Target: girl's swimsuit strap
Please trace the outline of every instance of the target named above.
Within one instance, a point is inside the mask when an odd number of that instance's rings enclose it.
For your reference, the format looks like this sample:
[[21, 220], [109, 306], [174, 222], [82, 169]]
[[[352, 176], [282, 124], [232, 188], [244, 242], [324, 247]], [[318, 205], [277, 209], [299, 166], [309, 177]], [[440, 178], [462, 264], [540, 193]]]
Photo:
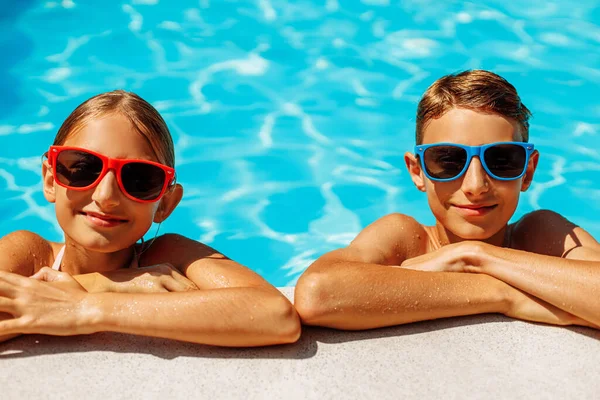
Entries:
[[65, 246], [63, 246], [57, 255], [54, 262], [51, 269], [59, 271], [60, 269], [61, 264], [65, 249]]

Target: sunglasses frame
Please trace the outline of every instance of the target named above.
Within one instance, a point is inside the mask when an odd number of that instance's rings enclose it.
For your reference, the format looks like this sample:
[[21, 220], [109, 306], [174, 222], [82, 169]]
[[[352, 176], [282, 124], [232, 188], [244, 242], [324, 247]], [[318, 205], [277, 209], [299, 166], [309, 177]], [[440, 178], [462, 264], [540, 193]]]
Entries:
[[[496, 180], [507, 181], [519, 179], [525, 174], [530, 157], [533, 152], [535, 147], [533, 143], [519, 142], [498, 142], [477, 146], [470, 146], [454, 143], [441, 142], [443, 143], [437, 143], [421, 145], [417, 145], [414, 149], [416, 156], [420, 159], [420, 163], [425, 174], [431, 181], [445, 182], [452, 181], [460, 178], [467, 171], [474, 156], [478, 157], [484, 169], [489, 176]], [[450, 178], [436, 178], [431, 176], [427, 171], [424, 158], [424, 153], [427, 149], [438, 146], [450, 146], [462, 148], [467, 152], [467, 159], [461, 172], [454, 177]], [[488, 167], [483, 156], [486, 150], [497, 145], [508, 145], [516, 145], [525, 149], [526, 153], [526, 161], [522, 171], [517, 177], [506, 178], [500, 177], [492, 173]]]
[[[107, 173], [111, 170], [115, 171], [115, 174], [119, 188], [126, 197], [134, 201], [142, 203], [152, 203], [160, 200], [170, 186], [175, 184], [176, 177], [174, 169], [165, 165], [155, 162], [147, 160], [135, 159], [115, 159], [87, 149], [69, 146], [51, 146], [47, 154], [49, 163], [52, 168], [54, 181], [59, 185], [70, 190], [81, 191], [85, 191], [97, 186]], [[99, 158], [102, 162], [102, 170], [96, 180], [90, 185], [83, 187], [75, 187], [64, 184], [57, 179], [57, 170], [56, 172], [57, 159], [60, 152], [70, 150], [87, 153]], [[132, 163], [139, 163], [146, 164], [158, 167], [165, 172], [165, 180], [160, 193], [156, 198], [149, 200], [140, 199], [133, 196], [126, 191], [122, 181], [121, 173], [123, 166]]]

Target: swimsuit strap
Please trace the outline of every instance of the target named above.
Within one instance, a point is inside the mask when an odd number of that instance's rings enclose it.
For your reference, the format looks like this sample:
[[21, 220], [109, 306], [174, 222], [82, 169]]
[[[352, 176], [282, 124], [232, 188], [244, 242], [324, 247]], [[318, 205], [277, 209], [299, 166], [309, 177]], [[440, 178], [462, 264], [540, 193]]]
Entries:
[[[57, 255], [53, 264], [52, 267], [53, 270], [60, 271], [60, 269], [65, 249], [66, 246], [63, 246]], [[136, 251], [134, 246], [134, 256], [131, 262], [128, 267], [131, 268], [135, 268], [139, 267], [139, 256]]]
[[54, 262], [51, 269], [59, 271], [60, 269], [61, 264], [65, 249], [66, 246], [63, 246], [57, 255]]
[[503, 247], [510, 248], [512, 248], [512, 225], [508, 225], [506, 230], [504, 240]]

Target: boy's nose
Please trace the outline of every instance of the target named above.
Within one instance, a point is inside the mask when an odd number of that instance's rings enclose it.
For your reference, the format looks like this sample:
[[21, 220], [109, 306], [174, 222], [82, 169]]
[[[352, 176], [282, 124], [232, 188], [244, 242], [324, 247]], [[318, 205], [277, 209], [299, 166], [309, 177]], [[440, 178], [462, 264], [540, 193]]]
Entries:
[[104, 209], [108, 209], [116, 207], [119, 204], [121, 195], [116, 176], [114, 171], [110, 170], [101, 180], [95, 188], [91, 199], [96, 202]]
[[463, 177], [461, 188], [463, 192], [476, 196], [486, 192], [489, 190], [489, 180], [490, 178], [483, 167], [479, 158], [477, 157], [473, 157], [468, 168]]

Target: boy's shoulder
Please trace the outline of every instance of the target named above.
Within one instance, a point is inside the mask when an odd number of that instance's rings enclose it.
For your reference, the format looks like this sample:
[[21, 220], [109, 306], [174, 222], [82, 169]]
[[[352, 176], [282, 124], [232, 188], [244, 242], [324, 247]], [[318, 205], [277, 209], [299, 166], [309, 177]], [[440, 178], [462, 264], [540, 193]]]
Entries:
[[536, 210], [525, 215], [512, 225], [511, 232], [511, 247], [520, 250], [552, 256], [561, 257], [576, 244], [577, 240], [578, 231], [586, 232], [560, 214], [550, 210]]
[[350, 246], [366, 249], [376, 249], [383, 257], [386, 261], [386, 264], [394, 265], [399, 264], [408, 258], [412, 258], [427, 252], [431, 244], [429, 228], [420, 223], [412, 217], [401, 213], [391, 213], [380, 218], [364, 228], [352, 242]]
[[50, 242], [34, 232], [24, 230], [20, 230], [11, 233], [5, 236], [0, 239], [0, 258], [2, 262], [0, 266], [0, 270], [8, 271], [22, 275], [29, 276], [45, 266], [51, 265], [54, 261], [55, 247], [61, 246], [56, 243]]

